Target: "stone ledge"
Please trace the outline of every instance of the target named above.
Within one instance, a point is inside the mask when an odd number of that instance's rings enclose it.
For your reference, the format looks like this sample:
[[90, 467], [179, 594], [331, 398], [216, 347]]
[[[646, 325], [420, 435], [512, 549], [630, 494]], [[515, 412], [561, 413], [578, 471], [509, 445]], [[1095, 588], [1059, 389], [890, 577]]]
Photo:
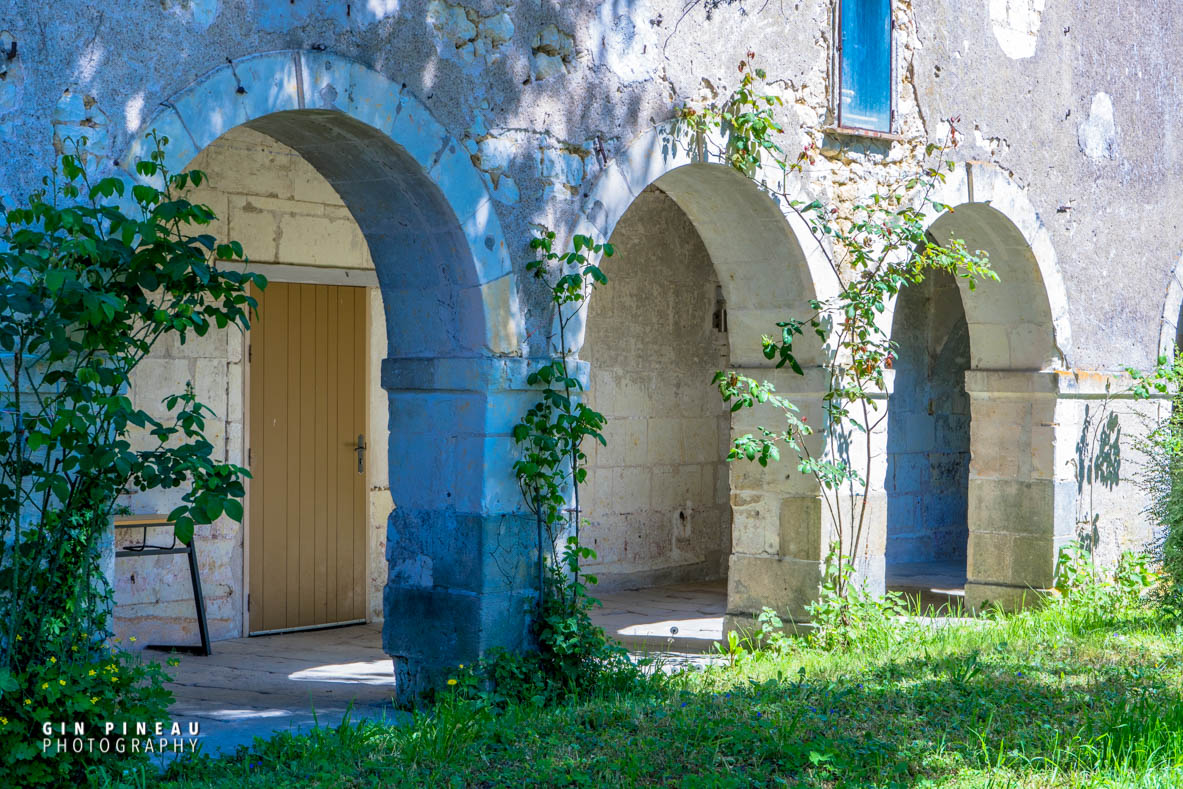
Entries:
[[[529, 390], [536, 388], [527, 384], [527, 376], [552, 360], [547, 358], [495, 357], [497, 356], [457, 358], [385, 358], [381, 365], [381, 386], [388, 391], [420, 391], [424, 390], [478, 392]], [[587, 388], [589, 381], [589, 366], [587, 362], [572, 359], [570, 363], [576, 378]]]
[[[1044, 396], [1054, 396], [1063, 399], [1133, 399], [1132, 388], [1134, 380], [1127, 372], [1121, 371], [1071, 369], [1046, 371], [1026, 370], [968, 370], [965, 375], [966, 391], [971, 397]], [[1164, 399], [1170, 396], [1154, 393], [1152, 399]]]

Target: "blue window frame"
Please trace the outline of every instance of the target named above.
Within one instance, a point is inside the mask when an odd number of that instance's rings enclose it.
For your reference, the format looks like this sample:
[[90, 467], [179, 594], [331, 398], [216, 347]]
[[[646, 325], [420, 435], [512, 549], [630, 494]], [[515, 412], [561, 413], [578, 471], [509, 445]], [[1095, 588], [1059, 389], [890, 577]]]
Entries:
[[838, 125], [842, 127], [890, 133], [892, 129], [893, 101], [892, 78], [892, 29], [891, 0], [839, 0], [839, 59]]

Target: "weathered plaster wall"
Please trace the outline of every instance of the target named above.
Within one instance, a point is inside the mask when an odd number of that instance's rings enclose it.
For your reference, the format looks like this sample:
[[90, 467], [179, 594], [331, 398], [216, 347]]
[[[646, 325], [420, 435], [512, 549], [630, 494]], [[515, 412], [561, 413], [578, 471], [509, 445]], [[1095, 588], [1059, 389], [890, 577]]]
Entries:
[[715, 371], [726, 368], [728, 356], [721, 292], [709, 255], [691, 222], [673, 200], [653, 186], [641, 194], [612, 234], [616, 254], [603, 265], [610, 282], [590, 304], [582, 357], [592, 366], [589, 404], [608, 418], [604, 434], [608, 445], [593, 448], [584, 498], [588, 523], [582, 536], [599, 556], [588, 568], [598, 576], [602, 590], [723, 577], [731, 547], [729, 471], [725, 458], [730, 426], [729, 413], [709, 383]]
[[[3, 42], [18, 44], [0, 89], [1, 179], [7, 190], [32, 188], [49, 160], [52, 138], [85, 132], [104, 161], [120, 154], [128, 135], [149, 119], [160, 102], [228, 58], [288, 47], [322, 48], [361, 60], [409, 87], [480, 161], [501, 200], [498, 210], [513, 242], [524, 243], [532, 221], [571, 218], [582, 190], [622, 145], [686, 99], [723, 93], [735, 80], [734, 62], [752, 48], [789, 96], [788, 121], [816, 128], [826, 122], [829, 26], [827, 2], [760, 5], [642, 0], [536, 7], [511, 2], [451, 3], [440, 0], [352, 3], [269, 3], [229, 0], [154, 5], [57, 3], [48, 6], [5, 0]], [[1179, 160], [1175, 112], [1182, 89], [1172, 78], [1170, 53], [1182, 34], [1166, 6], [1139, 2], [1137, 13], [1096, 12], [1071, 2], [975, 3], [917, 0], [899, 4], [899, 113], [906, 135], [939, 137], [941, 116], [960, 115], [966, 144], [957, 157], [994, 159], [1026, 186], [1058, 249], [1072, 250], [1066, 273], [1076, 330], [1072, 363], [1097, 370], [1149, 359], [1168, 273], [1178, 255]], [[1121, 288], [1093, 288], [1096, 279], [1115, 277], [1128, 260], [1128, 230], [1154, 215], [1157, 232], [1140, 234], [1138, 263], [1147, 275]], [[834, 183], [861, 179], [874, 162], [901, 156], [898, 145], [882, 158], [874, 146], [833, 166]], [[539, 300], [526, 299], [536, 330], [546, 323]], [[1132, 343], [1117, 340], [1108, 328], [1117, 320], [1128, 326]]]
[[951, 275], [936, 271], [919, 284], [905, 288], [896, 307], [892, 338], [898, 345], [893, 392], [888, 401], [886, 551], [886, 564], [965, 560], [968, 535], [967, 513], [970, 448], [969, 399], [965, 391], [965, 374], [970, 362], [969, 333], [958, 287]]
[[[209, 232], [241, 241], [250, 260], [269, 276], [286, 281], [329, 281], [349, 285], [348, 270], [361, 283], [373, 278], [373, 264], [359, 228], [333, 188], [296, 152], [259, 132], [236, 127], [199, 154], [190, 165], [207, 173], [208, 181], [189, 196], [210, 206], [219, 217]], [[155, 416], [164, 418], [163, 398], [193, 380], [199, 397], [217, 413], [208, 432], [223, 460], [244, 466], [249, 427], [245, 425], [244, 336], [234, 328], [181, 344], [172, 341], [155, 349], [136, 371], [132, 387], [133, 400]], [[118, 558], [116, 565], [116, 632], [137, 637], [137, 643], [184, 643], [197, 637], [188, 572], [184, 557]], [[387, 396], [378, 384], [380, 360], [385, 356], [386, 340], [381, 299], [376, 287], [369, 287], [368, 373], [367, 488], [368, 526], [367, 615], [373, 622], [382, 620], [382, 590], [387, 575], [384, 558], [386, 521], [392, 508], [387, 461]], [[243, 601], [247, 590], [243, 567], [244, 527], [222, 517], [217, 523], [197, 528], [197, 546], [212, 639], [243, 636]], [[167, 513], [177, 502], [177, 495], [156, 492], [130, 495], [124, 503], [135, 513]]]

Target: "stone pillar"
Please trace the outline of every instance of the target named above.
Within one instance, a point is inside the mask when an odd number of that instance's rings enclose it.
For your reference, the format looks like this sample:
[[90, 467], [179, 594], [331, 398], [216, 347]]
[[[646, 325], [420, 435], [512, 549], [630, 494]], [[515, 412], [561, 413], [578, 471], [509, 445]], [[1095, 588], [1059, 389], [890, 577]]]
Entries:
[[1060, 547], [1075, 537], [1075, 508], [1077, 485], [1069, 459], [1074, 443], [1066, 433], [1071, 430], [1073, 403], [1064, 396], [1073, 379], [1071, 373], [973, 370], [966, 372], [966, 390], [971, 400], [971, 456], [968, 498], [968, 543], [966, 603], [973, 610], [989, 602], [1011, 609], [1034, 602], [1034, 591], [1053, 587], [1056, 561]]
[[395, 508], [389, 519], [387, 544], [388, 578], [384, 593], [383, 650], [394, 658], [399, 703], [413, 703], [421, 692], [444, 681], [457, 664], [473, 662], [491, 647], [527, 648], [529, 615], [535, 599], [536, 543], [534, 518], [526, 513], [511, 467], [516, 453], [510, 430], [537, 398], [537, 392], [526, 387], [526, 376], [534, 364], [522, 359], [487, 357], [456, 359], [385, 359], [382, 368], [382, 383], [390, 398], [390, 480]]
[[[729, 563], [726, 629], [749, 627], [765, 605], [798, 622], [809, 620], [804, 606], [816, 599], [825, 569], [825, 559], [836, 536], [835, 517], [827, 505], [813, 476], [800, 473], [796, 454], [783, 448], [781, 460], [763, 468], [745, 459], [731, 463], [732, 529], [732, 552]], [[871, 442], [873, 455], [869, 478], [869, 498], [862, 539], [853, 552], [858, 578], [872, 593], [881, 594], [884, 589], [885, 508], [886, 426], [886, 419], [871, 437], [851, 436], [850, 451], [857, 455], [853, 465], [861, 472], [867, 439]], [[817, 431], [807, 439], [810, 451], [816, 458], [829, 451], [823, 444], [824, 413], [821, 406], [829, 371], [813, 366], [802, 377], [786, 369], [755, 368], [738, 370], [745, 376], [772, 382], [780, 393], [800, 408], [800, 416]], [[784, 427], [778, 410], [760, 407], [733, 413], [732, 435], [756, 434], [758, 425], [775, 431]], [[837, 496], [844, 524], [850, 524], [852, 502], [847, 492]], [[884, 413], [882, 402], [872, 416]], [[853, 503], [856, 512], [862, 500], [861, 496]]]

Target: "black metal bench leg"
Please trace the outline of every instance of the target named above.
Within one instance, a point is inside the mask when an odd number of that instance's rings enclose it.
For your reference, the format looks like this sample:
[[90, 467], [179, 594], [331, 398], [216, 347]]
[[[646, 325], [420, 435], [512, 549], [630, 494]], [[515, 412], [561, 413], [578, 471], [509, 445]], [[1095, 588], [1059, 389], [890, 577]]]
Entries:
[[211, 646], [206, 615], [205, 603], [201, 585], [194, 541], [191, 541], [188, 552], [188, 558], [201, 642], [202, 653], [208, 657], [211, 653]]

